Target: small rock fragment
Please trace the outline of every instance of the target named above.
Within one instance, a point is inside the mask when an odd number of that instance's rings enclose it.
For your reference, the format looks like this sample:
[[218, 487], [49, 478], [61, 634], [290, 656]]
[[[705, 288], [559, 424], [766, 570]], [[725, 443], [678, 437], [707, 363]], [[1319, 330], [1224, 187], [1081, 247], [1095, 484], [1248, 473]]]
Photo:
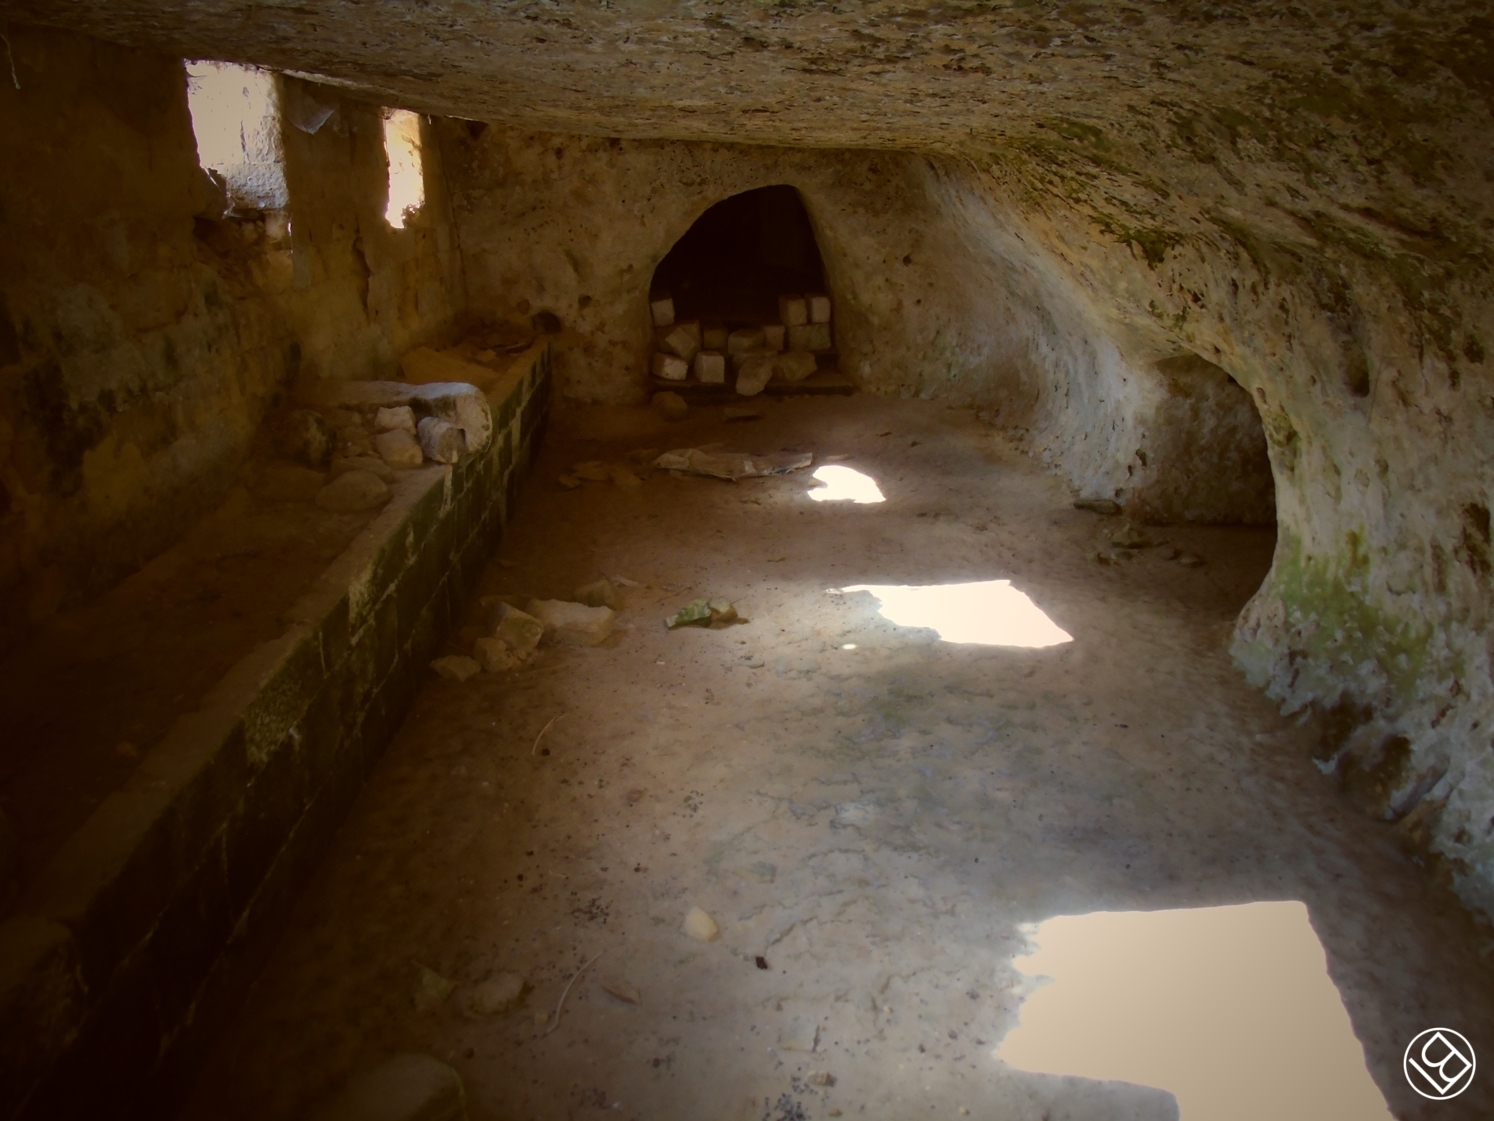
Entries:
[[1151, 543], [1135, 525], [1127, 524], [1109, 538], [1111, 546], [1126, 549], [1138, 549], [1146, 547]]
[[523, 664], [526, 658], [502, 640], [491, 636], [477, 638], [473, 643], [473, 657], [481, 666], [484, 672], [497, 673], [516, 668]]
[[666, 619], [666, 624], [669, 629], [673, 629], [683, 626], [709, 626], [711, 619], [711, 611], [708, 599], [698, 598], [684, 605], [672, 616]]
[[424, 1013], [432, 1010], [446, 1001], [455, 989], [455, 983], [428, 967], [417, 963], [418, 974], [414, 994], [414, 1001], [417, 1011]]
[[611, 581], [603, 578], [577, 588], [573, 596], [577, 602], [593, 607], [607, 607], [615, 610], [621, 607], [621, 597]]
[[320, 470], [326, 467], [336, 447], [336, 437], [330, 425], [318, 412], [308, 409], [299, 409], [290, 413], [283, 424], [281, 432], [281, 445], [287, 456], [311, 468]]
[[492, 636], [504, 642], [524, 658], [533, 653], [543, 636], [544, 627], [541, 621], [525, 612], [506, 604], [501, 604], [496, 625]]
[[515, 973], [499, 973], [465, 991], [462, 1001], [465, 1011], [472, 1017], [487, 1017], [516, 1010], [520, 1007], [530, 987], [526, 979]]
[[774, 375], [778, 380], [786, 382], [799, 382], [816, 372], [817, 366], [815, 355], [806, 351], [792, 351], [780, 356], [774, 363]]
[[629, 1004], [636, 1005], [641, 1005], [641, 992], [637, 986], [623, 979], [609, 976], [599, 978], [599, 986], [612, 997]]
[[390, 494], [389, 488], [378, 476], [368, 471], [355, 469], [342, 474], [321, 489], [316, 496], [316, 504], [323, 509], [333, 512], [344, 513], [358, 512], [378, 508], [388, 501]]
[[628, 467], [621, 465], [613, 465], [609, 470], [610, 477], [614, 485], [621, 489], [635, 489], [642, 485], [642, 480]]
[[601, 461], [583, 461], [572, 465], [570, 474], [581, 480], [601, 482], [609, 480], [610, 475], [609, 465]]
[[706, 912], [698, 907], [693, 907], [687, 915], [682, 928], [684, 933], [692, 939], [702, 942], [709, 942], [715, 940], [719, 934], [719, 927], [715, 920]]
[[416, 430], [416, 422], [412, 408], [407, 405], [391, 407], [379, 407], [375, 416], [375, 427], [381, 431], [404, 430], [414, 434]]
[[383, 1064], [351, 1079], [340, 1093], [313, 1115], [313, 1121], [468, 1121], [463, 1084], [458, 1072], [427, 1054], [400, 1054]]
[[397, 469], [409, 469], [419, 467], [424, 459], [424, 453], [418, 440], [412, 432], [402, 429], [396, 429], [380, 433], [374, 440], [374, 449], [380, 457], [389, 467]]
[[417, 431], [420, 447], [426, 457], [437, 463], [448, 464], [457, 462], [466, 452], [466, 444], [463, 430], [451, 422], [434, 417], [425, 417], [420, 420]]
[[778, 1043], [779, 1049], [811, 1053], [816, 1050], [819, 1025], [810, 1019], [794, 1017], [779, 1032]]
[[432, 661], [429, 666], [445, 679], [461, 683], [481, 672], [481, 666], [472, 658], [460, 655], [449, 655]]
[[1204, 558], [1194, 553], [1184, 551], [1180, 553], [1176, 559], [1179, 564], [1185, 567], [1193, 568], [1202, 567], [1205, 563]]
[[1112, 516], [1121, 513], [1121, 507], [1115, 501], [1105, 498], [1089, 498], [1081, 497], [1073, 502], [1074, 508], [1106, 516]]
[[754, 396], [761, 393], [773, 376], [775, 363], [772, 357], [764, 356], [756, 356], [744, 362], [737, 376], [735, 388], [738, 395], [747, 397]]
[[581, 481], [572, 475], [562, 473], [558, 475], [556, 481], [559, 486], [566, 490], [573, 490], [580, 487]]
[[595, 646], [605, 640], [611, 632], [615, 619], [614, 611], [605, 607], [593, 607], [578, 603], [558, 600], [532, 600], [526, 606], [527, 613], [543, 624], [545, 637], [549, 641], [568, 645]]
[[690, 367], [688, 362], [677, 356], [655, 351], [652, 362], [652, 371], [655, 376], [666, 380], [677, 381], [683, 381], [687, 379]]
[[835, 1085], [837, 1081], [836, 1077], [830, 1071], [810, 1071], [805, 1080], [812, 1085], [826, 1087], [831, 1087]]
[[685, 400], [677, 393], [670, 391], [661, 391], [653, 395], [650, 402], [654, 412], [663, 419], [670, 422], [676, 422], [684, 419], [688, 416], [689, 408]]

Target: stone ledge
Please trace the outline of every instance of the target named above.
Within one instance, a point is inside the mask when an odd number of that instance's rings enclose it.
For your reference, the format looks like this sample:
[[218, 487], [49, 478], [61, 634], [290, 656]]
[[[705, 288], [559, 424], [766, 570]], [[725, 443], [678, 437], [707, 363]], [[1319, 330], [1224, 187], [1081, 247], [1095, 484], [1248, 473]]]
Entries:
[[480, 453], [453, 467], [426, 466], [401, 477], [388, 504], [289, 611], [287, 631], [242, 658], [208, 694], [198, 712], [182, 717], [121, 790], [108, 797], [27, 888], [15, 915], [0, 927], [0, 1118], [160, 1116], [183, 1091], [196, 1057], [241, 999], [283, 918], [411, 700], [428, 661], [497, 542], [549, 410], [549, 343], [539, 342], [485, 388], [493, 418], [492, 438]]

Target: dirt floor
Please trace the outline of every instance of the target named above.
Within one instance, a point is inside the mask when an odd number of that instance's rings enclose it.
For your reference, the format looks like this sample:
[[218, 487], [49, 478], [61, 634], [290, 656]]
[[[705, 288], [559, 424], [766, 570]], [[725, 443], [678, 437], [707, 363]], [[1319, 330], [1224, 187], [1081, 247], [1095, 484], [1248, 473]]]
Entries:
[[[725, 425], [717, 408], [670, 427], [640, 409], [561, 413], [483, 591], [557, 598], [604, 574], [635, 580], [615, 635], [600, 648], [544, 647], [528, 667], [459, 684], [432, 677], [300, 904], [248, 1003], [201, 1076], [187, 1119], [303, 1117], [346, 1077], [401, 1051], [427, 1051], [461, 1071], [475, 1121], [526, 1118], [1168, 1118], [1298, 1116], [1494, 1117], [1493, 1078], [1451, 1102], [1423, 1102], [1402, 1079], [1402, 1054], [1415, 1033], [1439, 1025], [1494, 1043], [1494, 969], [1489, 938], [1396, 842], [1393, 831], [1356, 813], [1311, 761], [1315, 730], [1284, 720], [1234, 669], [1225, 650], [1233, 619], [1269, 568], [1273, 534], [1242, 529], [1149, 529], [1153, 548], [1114, 549], [1118, 520], [1075, 510], [1064, 486], [970, 414], [925, 402], [862, 398], [765, 402], [761, 421]], [[1047, 920], [1105, 911], [1203, 916], [1215, 925], [1178, 949], [1097, 936], [1109, 973], [1133, 986], [1107, 1036], [1141, 1054], [1142, 1066], [1057, 1051], [1028, 1069], [994, 1054], [1036, 1026], [1043, 994], [1083, 990], [1082, 976], [1043, 985], [1018, 960], [1059, 937]], [[874, 479], [885, 502], [811, 501], [811, 471], [738, 483], [657, 474], [638, 487], [555, 485], [570, 463], [716, 441], [737, 450], [803, 449]], [[943, 641], [933, 629], [890, 622], [863, 585], [917, 587], [1009, 579], [1031, 606], [986, 588], [956, 596], [946, 632], [963, 638], [1001, 601], [1033, 618], [1042, 648]], [[1235, 1114], [1141, 1068], [1179, 1043], [1179, 1029], [1222, 1065], [1214, 1078], [1263, 1092], [1268, 1104]], [[1250, 914], [1276, 923], [1307, 971], [1240, 1040], [1227, 1034], [1252, 994], [1289, 973]], [[696, 595], [729, 598], [751, 622], [721, 629], [665, 630], [664, 617]], [[1234, 990], [1160, 1026], [1147, 1018], [1148, 996], [1182, 979]], [[531, 985], [521, 1009], [481, 1016], [470, 1009], [480, 983], [511, 971]], [[1268, 1055], [1289, 1038], [1318, 1085], [1296, 1086]], [[692, 941], [681, 926], [696, 906], [720, 924], [715, 941]], [[889, 613], [916, 610], [918, 598], [882, 593]], [[1289, 1003], [1299, 991], [1317, 1001], [1314, 1021]], [[1200, 555], [1201, 568], [1169, 559], [1176, 547]]]

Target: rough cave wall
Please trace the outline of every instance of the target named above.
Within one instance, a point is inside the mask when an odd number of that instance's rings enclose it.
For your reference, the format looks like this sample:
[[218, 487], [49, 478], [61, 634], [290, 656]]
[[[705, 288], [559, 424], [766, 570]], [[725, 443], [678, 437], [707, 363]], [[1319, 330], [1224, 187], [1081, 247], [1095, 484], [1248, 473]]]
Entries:
[[[1470, 904], [1494, 914], [1494, 684], [1490, 672], [1490, 483], [1494, 390], [1484, 348], [1494, 329], [1487, 184], [1494, 180], [1494, 158], [1475, 136], [1488, 128], [1489, 105], [1454, 88], [1440, 109], [1417, 108], [1414, 123], [1440, 118], [1450, 134], [1434, 147], [1415, 136], [1404, 105], [1343, 99], [1329, 104], [1261, 95], [1278, 120], [1246, 119], [1220, 111], [1204, 121], [1166, 106], [1111, 134], [1076, 126], [975, 159], [975, 190], [1011, 221], [1136, 366], [1184, 352], [1213, 361], [1253, 395], [1264, 424], [1276, 485], [1278, 544], [1272, 571], [1242, 617], [1233, 650], [1242, 668], [1290, 713], [1311, 708], [1330, 716], [1322, 756], [1363, 804], [1442, 857], [1441, 867]], [[1288, 161], [1311, 161], [1315, 179], [1336, 197], [1306, 198]], [[1372, 119], [1379, 130], [1363, 147], [1342, 125]]]
[[[306, 377], [339, 379], [396, 376], [399, 359], [411, 347], [448, 342], [461, 325], [464, 303], [461, 269], [440, 152], [431, 122], [423, 122], [422, 166], [425, 182], [425, 203], [399, 230], [384, 219], [388, 187], [381, 109], [343, 96], [329, 87], [282, 76], [280, 84], [287, 119], [282, 131], [291, 219], [292, 282], [284, 306], [301, 346], [301, 374]], [[311, 133], [296, 125], [296, 119], [315, 121], [329, 108], [333, 112]]]
[[0, 600], [0, 631], [9, 632], [158, 551], [228, 487], [264, 403], [287, 376], [291, 340], [245, 274], [224, 267], [194, 235], [193, 214], [204, 205], [180, 61], [110, 45], [87, 37], [10, 27], [9, 38], [20, 88], [0, 81], [0, 205], [6, 234], [0, 240]]
[[[1007, 427], [1030, 431], [1034, 446], [1086, 495], [1118, 498], [1149, 520], [1270, 522], [1270, 478], [1256, 409], [1221, 372], [1222, 386], [1160, 373], [1153, 363], [1178, 349], [1121, 348], [1100, 316], [1078, 299], [1060, 265], [1033, 245], [1008, 205], [999, 212], [968, 166], [901, 153], [803, 150], [706, 144], [608, 140], [553, 134], [525, 134], [452, 122], [442, 131], [474, 311], [502, 317], [552, 310], [567, 328], [556, 344], [561, 394], [579, 402], [641, 400], [652, 346], [646, 297], [656, 264], [711, 204], [742, 191], [779, 182], [796, 186], [810, 214], [836, 306], [835, 336], [842, 370], [869, 392], [940, 398], [980, 407]], [[1231, 481], [1247, 458], [1254, 474], [1244, 487]], [[1190, 439], [1178, 427], [1206, 421]]]
[[284, 127], [292, 237], [282, 214], [211, 220], [197, 216], [208, 203], [197, 161], [181, 60], [76, 35], [11, 26], [8, 33], [20, 88], [0, 81], [0, 207], [6, 232], [0, 240], [0, 642], [9, 642], [69, 601], [106, 585], [163, 548], [228, 490], [269, 403], [299, 373], [343, 377], [387, 374], [405, 347], [450, 333], [460, 315], [460, 277], [433, 143], [425, 211], [402, 231], [384, 223], [385, 168], [378, 108], [333, 97], [338, 111], [313, 135]]
[[558, 391], [573, 401], [638, 401], [644, 396], [652, 340], [646, 296], [656, 265], [708, 206], [742, 191], [783, 182], [798, 188], [811, 219], [835, 303], [835, 334], [842, 370], [873, 391], [927, 396], [948, 391], [990, 402], [1021, 394], [1019, 353], [1009, 334], [990, 328], [1006, 314], [1004, 293], [922, 198], [925, 162], [907, 155], [612, 140], [554, 134], [525, 134], [494, 127], [479, 131], [451, 121], [441, 131], [465, 263], [467, 294], [474, 314], [503, 317], [548, 310], [559, 316], [565, 331], [556, 342]]

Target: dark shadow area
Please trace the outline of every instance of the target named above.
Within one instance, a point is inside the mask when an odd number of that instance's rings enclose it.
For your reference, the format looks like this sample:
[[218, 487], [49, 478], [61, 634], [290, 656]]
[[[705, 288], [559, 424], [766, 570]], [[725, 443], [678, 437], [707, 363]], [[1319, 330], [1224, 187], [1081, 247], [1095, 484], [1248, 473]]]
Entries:
[[740, 193], [710, 207], [676, 244], [656, 269], [651, 292], [673, 296], [677, 319], [754, 324], [775, 323], [779, 321], [778, 298], [782, 294], [824, 290], [823, 266], [808, 216], [796, 188], [777, 185]]

